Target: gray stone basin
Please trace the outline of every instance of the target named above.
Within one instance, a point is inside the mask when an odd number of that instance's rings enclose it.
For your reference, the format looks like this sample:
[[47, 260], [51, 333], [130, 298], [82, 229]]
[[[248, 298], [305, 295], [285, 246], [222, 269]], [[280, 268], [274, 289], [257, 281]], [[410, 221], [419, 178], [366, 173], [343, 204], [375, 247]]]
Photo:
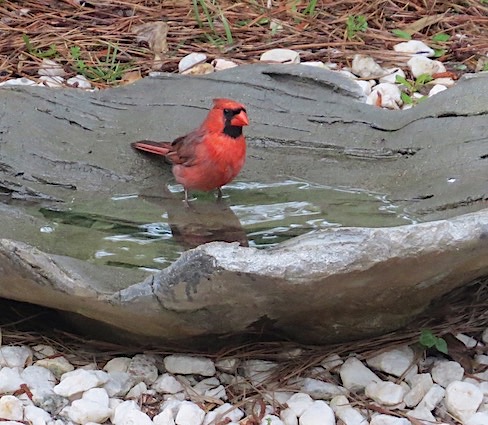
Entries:
[[[488, 275], [488, 73], [462, 79], [456, 86], [406, 111], [386, 111], [363, 104], [356, 85], [338, 75], [307, 66], [244, 66], [200, 78], [165, 74], [112, 90], [88, 93], [72, 89], [16, 88], [0, 89], [0, 212], [0, 297], [62, 310], [84, 333], [119, 341], [196, 344], [224, 335], [240, 334], [260, 326], [297, 341], [318, 344], [362, 338], [398, 329], [426, 310], [433, 301], [455, 289]], [[231, 97], [246, 103], [252, 124], [246, 132], [249, 144], [248, 160], [240, 178], [251, 181], [266, 181], [275, 176], [285, 176], [332, 187], [385, 194], [400, 209], [416, 219], [407, 225], [333, 227], [298, 236], [267, 249], [242, 246], [237, 242], [211, 242], [186, 251], [169, 266], [158, 270], [104, 266], [83, 260], [85, 247], [75, 235], [42, 234], [47, 220], [38, 213], [41, 205], [68, 210], [73, 203], [101, 202], [114, 194], [140, 194], [172, 180], [170, 168], [133, 151], [128, 144], [138, 139], [170, 140], [198, 125], [214, 97]], [[171, 201], [176, 221], [186, 214], [177, 196]], [[205, 221], [217, 213], [207, 211]], [[121, 219], [119, 224], [134, 225]], [[232, 194], [225, 202], [232, 204]]]

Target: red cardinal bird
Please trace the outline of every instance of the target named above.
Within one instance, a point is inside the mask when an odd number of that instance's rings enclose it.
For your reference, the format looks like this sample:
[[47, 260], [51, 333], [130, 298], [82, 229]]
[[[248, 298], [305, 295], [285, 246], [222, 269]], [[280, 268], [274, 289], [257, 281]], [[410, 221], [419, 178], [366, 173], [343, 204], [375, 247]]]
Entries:
[[241, 103], [228, 99], [221, 98], [213, 100], [213, 107], [199, 128], [171, 142], [138, 141], [130, 145], [136, 149], [164, 156], [170, 160], [173, 165], [172, 170], [177, 182], [183, 185], [185, 192], [185, 202], [188, 202], [188, 190], [210, 191], [217, 188], [219, 199], [222, 195], [221, 187], [230, 182], [237, 176], [245, 162], [246, 148], [245, 138], [243, 134], [243, 127], [249, 124], [246, 109]]

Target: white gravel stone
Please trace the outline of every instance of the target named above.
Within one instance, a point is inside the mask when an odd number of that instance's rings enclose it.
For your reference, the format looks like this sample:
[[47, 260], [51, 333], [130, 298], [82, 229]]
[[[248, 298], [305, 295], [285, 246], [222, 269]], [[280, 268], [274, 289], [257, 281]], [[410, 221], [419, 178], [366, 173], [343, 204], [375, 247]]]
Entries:
[[344, 387], [350, 391], [362, 391], [366, 386], [372, 382], [381, 382], [381, 379], [361, 362], [357, 358], [351, 357], [345, 361], [340, 370], [340, 376]]
[[345, 396], [342, 395], [335, 397], [331, 400], [330, 405], [337, 417], [346, 425], [368, 425], [368, 422], [364, 415], [358, 410], [350, 406], [348, 399]]
[[263, 383], [269, 378], [276, 368], [277, 364], [273, 362], [269, 361], [259, 360], [250, 360], [243, 362], [242, 367], [244, 376], [248, 378], [254, 385], [258, 385]]
[[263, 392], [263, 398], [267, 403], [272, 405], [276, 405], [277, 403], [283, 405], [288, 402], [288, 401], [294, 394], [295, 393], [284, 391], [271, 391], [267, 392]]
[[283, 421], [284, 425], [298, 425], [298, 418], [297, 416], [292, 409], [288, 408], [284, 408], [286, 409], [281, 410], [280, 415], [281, 420]]
[[470, 417], [474, 415], [481, 404], [483, 400], [483, 394], [478, 387], [470, 383], [460, 381], [456, 381], [449, 384], [446, 389], [445, 402], [448, 412], [463, 422], [467, 421]]
[[212, 61], [213, 66], [216, 71], [220, 71], [233, 68], [238, 66], [238, 64], [230, 60], [225, 59], [221, 58], [217, 58]]
[[488, 328], [486, 328], [483, 333], [482, 336], [482, 341], [486, 344], [488, 344]]
[[56, 378], [60, 379], [63, 374], [74, 370], [74, 366], [63, 356], [59, 356], [54, 358], [47, 358], [39, 360], [34, 364], [37, 366], [43, 367], [50, 370], [56, 377]]
[[409, 346], [404, 346], [383, 352], [366, 360], [369, 367], [373, 368], [397, 377], [401, 376], [412, 366], [414, 359], [414, 352]]
[[398, 404], [402, 402], [405, 392], [404, 388], [400, 385], [387, 381], [383, 381], [381, 382], [372, 382], [366, 386], [365, 390], [365, 394], [372, 399], [378, 403], [388, 406], [393, 406]]
[[303, 65], [315, 67], [326, 69], [328, 69], [324, 63], [320, 61], [308, 61], [306, 62], [301, 62], [301, 65]]
[[230, 373], [235, 373], [239, 364], [239, 360], [234, 358], [229, 358], [231, 359], [224, 359], [218, 360], [215, 364], [216, 369], [217, 369], [223, 372]]
[[36, 406], [32, 405], [24, 406], [24, 420], [30, 422], [31, 425], [45, 425], [53, 419], [50, 414], [42, 409]]
[[445, 388], [452, 382], [462, 380], [464, 374], [464, 370], [462, 366], [458, 363], [454, 361], [439, 361], [435, 363], [432, 369], [431, 374], [433, 381], [438, 384]]
[[172, 409], [165, 409], [153, 418], [153, 424], [156, 425], [175, 425], [174, 418], [174, 416], [171, 410]]
[[2, 346], [0, 349], [0, 367], [11, 367], [9, 368], [17, 367], [22, 368], [27, 365], [32, 363], [33, 354], [31, 349], [25, 346]]
[[417, 407], [426, 407], [430, 411], [434, 410], [434, 409], [441, 401], [444, 397], [445, 393], [445, 389], [438, 384], [434, 384], [428, 391], [423, 398]]
[[417, 405], [422, 399], [428, 391], [434, 384], [431, 375], [427, 373], [419, 374], [411, 377], [409, 381], [411, 389], [405, 395], [403, 400], [408, 407], [412, 407]]
[[126, 372], [120, 371], [109, 372], [109, 380], [104, 384], [103, 388], [106, 390], [110, 397], [116, 397], [125, 396], [134, 384], [133, 378]]
[[385, 75], [386, 71], [371, 57], [366, 55], [356, 54], [353, 59], [352, 64], [352, 73], [362, 78], [366, 78], [373, 79], [378, 78]]
[[430, 84], [439, 84], [448, 87], [452, 87], [456, 84], [454, 80], [452, 78], [446, 77], [440, 77], [442, 78], [437, 78], [431, 81]]
[[260, 425], [284, 425], [283, 421], [277, 416], [269, 414], [268, 414], [264, 416], [260, 423]]
[[396, 76], [399, 76], [405, 78], [406, 76], [405, 72], [400, 68], [391, 68], [385, 70], [386, 74], [379, 79], [380, 84], [381, 83], [390, 83], [395, 84], [396, 82]]
[[57, 354], [56, 350], [52, 347], [48, 345], [44, 344], [37, 344], [32, 347], [33, 356], [35, 360], [43, 359], [47, 357], [52, 357], [56, 355]]
[[12, 393], [19, 389], [24, 382], [23, 378], [21, 376], [18, 368], [4, 367], [0, 369], [0, 393]]
[[336, 354], [332, 354], [324, 359], [320, 364], [326, 371], [330, 371], [342, 365], [344, 362], [340, 356]]
[[16, 397], [12, 395], [5, 395], [0, 398], [0, 418], [20, 421], [23, 420], [23, 406], [21, 401]]
[[164, 375], [159, 376], [153, 384], [152, 387], [156, 392], [161, 393], [165, 393], [174, 394], [184, 390], [184, 388], [178, 380], [173, 376], [167, 373], [162, 374]]
[[313, 401], [313, 404], [306, 408], [304, 412], [299, 416], [299, 425], [335, 425], [336, 423], [334, 413], [327, 403], [321, 400]]
[[158, 376], [158, 370], [156, 365], [154, 357], [142, 354], [139, 354], [134, 356], [128, 366], [127, 373], [133, 378], [135, 383], [143, 382], [147, 385], [154, 383]]
[[296, 393], [288, 399], [287, 403], [286, 403], [289, 408], [294, 412], [297, 417], [300, 417], [304, 411], [314, 403], [314, 401], [310, 395], [303, 393]]
[[375, 85], [370, 82], [371, 81], [357, 80], [353, 80], [356, 84], [360, 86], [362, 93], [366, 96], [367, 96], [371, 93], [372, 87]]
[[198, 406], [194, 403], [189, 401], [183, 401], [179, 406], [178, 412], [175, 419], [175, 423], [178, 425], [202, 425], [205, 415], [205, 411]]
[[70, 86], [77, 88], [84, 89], [88, 89], [92, 88], [92, 86], [85, 76], [81, 75], [77, 75], [74, 77], [72, 77], [67, 80], [67, 84]]
[[13, 86], [34, 86], [38, 84], [34, 81], [27, 79], [29, 78], [21, 77], [23, 78], [18, 78], [7, 80], [3, 82], [0, 83], [0, 86], [6, 87]]
[[50, 370], [36, 365], [25, 368], [20, 375], [33, 395], [33, 401], [37, 403], [41, 403], [49, 397], [51, 397], [55, 394], [53, 390], [56, 383], [56, 378]]
[[216, 372], [215, 365], [213, 361], [207, 358], [182, 355], [171, 355], [164, 358], [164, 366], [167, 371], [174, 374], [181, 374], [183, 375], [196, 374], [204, 376], [214, 376]]
[[437, 73], [441, 73], [446, 71], [446, 69], [442, 62], [436, 60], [432, 60], [424, 56], [414, 56], [406, 63], [411, 71], [412, 75], [416, 78], [423, 74], [427, 74], [431, 76]]
[[373, 88], [370, 94], [367, 98], [366, 103], [372, 105], [379, 106], [390, 109], [397, 110], [402, 105], [401, 94], [401, 90], [397, 84], [382, 83], [373, 87]]
[[272, 49], [265, 52], [260, 56], [260, 61], [275, 63], [293, 63], [295, 64], [300, 63], [300, 58], [299, 53], [290, 49], [286, 49], [278, 48], [276, 49]]
[[218, 386], [207, 390], [204, 394], [205, 397], [210, 398], [225, 400], [227, 400], [227, 396], [225, 388], [222, 384]]
[[143, 382], [139, 382], [139, 383], [135, 385], [128, 391], [126, 395], [126, 399], [139, 399], [142, 395], [147, 393], [148, 391], [147, 385]]
[[120, 403], [114, 407], [112, 403], [113, 399], [109, 401], [109, 405], [113, 410], [110, 420], [115, 425], [119, 425], [123, 419], [130, 411], [135, 410], [140, 411], [140, 407], [134, 400], [130, 400], [124, 401]]
[[226, 422], [227, 421], [233, 422], [237, 422], [244, 417], [244, 412], [241, 410], [228, 403], [225, 403], [220, 406], [209, 412], [205, 416], [203, 424], [207, 425], [214, 421], [214, 423]]
[[65, 373], [61, 378], [61, 382], [53, 388], [55, 393], [64, 397], [70, 397], [76, 394], [89, 390], [89, 389], [101, 386], [109, 380], [109, 376], [106, 372], [80, 369], [79, 369]]
[[459, 333], [455, 335], [456, 339], [457, 339], [463, 343], [467, 348], [474, 348], [479, 344], [477, 340], [476, 339], [462, 333]]
[[477, 413], [476, 413], [467, 420], [466, 419], [465, 425], [487, 425], [488, 423], [488, 413], [484, 412], [479, 412]]
[[89, 422], [104, 423], [112, 414], [112, 410], [109, 406], [109, 398], [107, 392], [101, 388], [92, 388], [84, 393], [81, 399], [73, 401], [72, 404], [64, 409], [64, 413], [75, 423], [84, 425]]
[[178, 65], [178, 69], [180, 73], [182, 73], [190, 69], [196, 65], [204, 62], [207, 60], [207, 56], [205, 54], [201, 53], [190, 53], [182, 58], [179, 63]]
[[38, 71], [38, 75], [43, 76], [48, 76], [53, 77], [57, 76], [62, 77], [66, 75], [66, 73], [61, 65], [55, 61], [45, 58], [42, 61], [42, 62]]
[[422, 406], [414, 409], [406, 413], [410, 417], [435, 423], [435, 417], [432, 415], [431, 411], [424, 406]]
[[332, 383], [322, 381], [317, 379], [309, 378], [305, 378], [302, 383], [300, 391], [309, 394], [312, 398], [317, 399], [330, 400], [332, 397], [343, 394], [347, 391], [344, 388]]
[[415, 40], [410, 40], [408, 41], [399, 43], [393, 46], [394, 51], [398, 52], [411, 54], [422, 55], [430, 57], [435, 55], [435, 51], [431, 48], [421, 41]]
[[135, 410], [130, 410], [120, 421], [113, 425], [154, 425], [154, 424], [150, 417], [145, 413], [141, 411]]
[[207, 391], [220, 385], [220, 381], [216, 378], [214, 377], [210, 377], [212, 378], [208, 378], [204, 379], [193, 386], [192, 388], [196, 393], [200, 395], [204, 395], [206, 391]]
[[428, 97], [431, 97], [443, 91], [447, 90], [447, 87], [443, 85], [439, 84], [435, 84], [430, 90], [428, 94]]
[[354, 80], [358, 79], [356, 78], [358, 77], [351, 72], [345, 69], [340, 69], [342, 70], [333, 71], [335, 72], [342, 75], [347, 78]]
[[384, 414], [380, 414], [373, 417], [370, 423], [370, 425], [411, 425], [411, 422], [407, 419]]
[[63, 77], [57, 76], [52, 76], [54, 77], [48, 76], [41, 76], [38, 80], [42, 82], [38, 85], [45, 86], [52, 88], [60, 88], [64, 86], [65, 81]]
[[127, 357], [118, 357], [112, 359], [107, 362], [103, 368], [103, 370], [109, 373], [114, 372], [127, 372], [132, 359]]

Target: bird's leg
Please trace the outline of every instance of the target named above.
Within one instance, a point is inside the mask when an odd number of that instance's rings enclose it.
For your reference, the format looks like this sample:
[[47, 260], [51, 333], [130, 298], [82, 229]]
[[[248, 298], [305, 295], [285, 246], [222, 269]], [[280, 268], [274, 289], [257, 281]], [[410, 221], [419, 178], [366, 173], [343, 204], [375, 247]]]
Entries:
[[188, 199], [188, 191], [185, 187], [184, 190], [184, 202], [186, 206], [186, 207], [190, 207], [190, 205]]
[[222, 200], [223, 194], [221, 187], [220, 186], [217, 190], [217, 199], [218, 201]]

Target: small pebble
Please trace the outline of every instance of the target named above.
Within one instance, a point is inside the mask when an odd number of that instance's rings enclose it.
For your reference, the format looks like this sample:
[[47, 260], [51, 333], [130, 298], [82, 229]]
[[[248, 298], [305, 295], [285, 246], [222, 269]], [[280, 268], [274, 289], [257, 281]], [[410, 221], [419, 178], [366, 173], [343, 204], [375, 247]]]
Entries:
[[431, 57], [435, 55], [435, 51], [431, 48], [421, 41], [415, 40], [411, 40], [399, 43], [393, 46], [394, 51], [402, 53], [421, 55]]
[[353, 59], [352, 64], [352, 73], [362, 78], [375, 79], [383, 76], [386, 72], [373, 58], [365, 55], [356, 54]]
[[382, 380], [360, 361], [353, 356], [345, 361], [340, 370], [340, 376], [344, 387], [350, 391], [362, 391], [366, 386], [372, 382], [379, 382]]
[[180, 405], [175, 420], [175, 425], [202, 425], [205, 415], [205, 411], [198, 406], [194, 403], [189, 401], [183, 401]]
[[5, 419], [16, 420], [20, 421], [23, 420], [23, 406], [21, 401], [16, 397], [12, 395], [5, 395], [0, 398], [0, 418]]
[[467, 421], [470, 417], [474, 415], [481, 404], [483, 400], [483, 394], [478, 387], [470, 383], [459, 381], [454, 381], [449, 384], [446, 389], [445, 402], [448, 412], [463, 422]]
[[67, 84], [70, 86], [77, 88], [84, 89], [88, 89], [92, 88], [92, 86], [85, 76], [81, 75], [77, 75], [74, 77], [72, 77], [67, 80]]
[[371, 105], [378, 106], [389, 109], [399, 109], [402, 104], [401, 95], [401, 91], [397, 84], [382, 83], [373, 87], [371, 94], [367, 98], [366, 103]]
[[269, 50], [263, 53], [260, 57], [260, 61], [271, 63], [294, 64], [300, 63], [300, 58], [299, 53], [293, 50], [289, 49], [284, 49], [278, 48], [276, 49]]
[[433, 381], [438, 384], [445, 388], [453, 381], [461, 381], [464, 375], [464, 370], [460, 364], [454, 361], [438, 361], [432, 369], [431, 373]]
[[188, 70], [196, 65], [204, 62], [207, 60], [207, 56], [205, 54], [201, 53], [190, 53], [184, 57], [179, 61], [178, 68], [179, 72], [182, 73]]
[[327, 403], [321, 400], [317, 400], [307, 407], [304, 411], [299, 417], [299, 425], [335, 425], [336, 423], [334, 413], [332, 409], [327, 405]]
[[424, 56], [413, 56], [407, 63], [408, 66], [412, 74], [415, 78], [419, 77], [421, 75], [426, 74], [432, 76], [433, 74], [446, 72], [446, 69], [442, 62], [436, 60], [432, 60]]
[[179, 355], [171, 355], [164, 358], [164, 366], [167, 371], [174, 374], [179, 374], [186, 375], [195, 374], [205, 376], [214, 376], [216, 372], [215, 365], [212, 360], [202, 357]]
[[312, 405], [314, 401], [310, 395], [303, 393], [296, 393], [288, 399], [286, 403], [288, 407], [292, 410], [297, 417], [300, 417], [306, 409]]
[[67, 74], [66, 73], [61, 65], [55, 61], [54, 61], [50, 59], [44, 58], [40, 67], [38, 71], [38, 75], [42, 76], [55, 77], [63, 77]]
[[393, 406], [398, 404], [402, 402], [405, 393], [404, 388], [400, 385], [387, 381], [383, 381], [381, 382], [372, 382], [366, 386], [365, 391], [365, 395], [369, 397], [378, 403], [387, 406]]
[[211, 63], [215, 70], [216, 71], [220, 71], [233, 68], [238, 66], [238, 64], [230, 60], [225, 59], [221, 58], [216, 58]]
[[447, 90], [447, 87], [443, 85], [439, 84], [435, 84], [430, 90], [428, 94], [428, 97], [431, 97], [443, 91]]
[[366, 360], [366, 362], [371, 368], [376, 369], [391, 375], [398, 377], [402, 376], [412, 365], [414, 360], [414, 352], [409, 346], [402, 346], [404, 347], [397, 348], [381, 353]]

